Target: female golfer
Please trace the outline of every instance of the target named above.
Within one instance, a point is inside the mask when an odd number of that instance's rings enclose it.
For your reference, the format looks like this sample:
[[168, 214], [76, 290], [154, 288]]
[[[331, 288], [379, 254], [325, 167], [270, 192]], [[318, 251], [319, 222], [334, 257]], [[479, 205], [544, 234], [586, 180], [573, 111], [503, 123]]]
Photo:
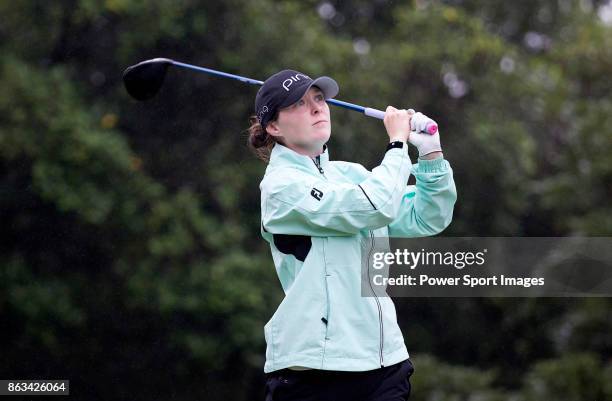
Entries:
[[[396, 317], [394, 304], [389, 297], [361, 295], [362, 254], [370, 251], [378, 237], [414, 237], [434, 235], [445, 229], [451, 221], [456, 192], [450, 165], [442, 156], [439, 136], [419, 133], [430, 120], [421, 113], [413, 114], [388, 106], [383, 122], [390, 140], [381, 164], [371, 171], [358, 164], [341, 161], [330, 161], [326, 145], [331, 133], [331, 116], [326, 100], [337, 96], [339, 85], [330, 77], [311, 78], [297, 71], [283, 70], [267, 79], [256, 96], [255, 111], [249, 130], [249, 145], [268, 165], [261, 185], [261, 234], [268, 242], [285, 297], [264, 329], [267, 346], [264, 370], [266, 374], [266, 400], [352, 400], [375, 401], [406, 400], [410, 392], [409, 378], [413, 369]], [[419, 149], [419, 163], [413, 166], [407, 151], [407, 140]], [[416, 186], [406, 186], [410, 173], [416, 176]]]

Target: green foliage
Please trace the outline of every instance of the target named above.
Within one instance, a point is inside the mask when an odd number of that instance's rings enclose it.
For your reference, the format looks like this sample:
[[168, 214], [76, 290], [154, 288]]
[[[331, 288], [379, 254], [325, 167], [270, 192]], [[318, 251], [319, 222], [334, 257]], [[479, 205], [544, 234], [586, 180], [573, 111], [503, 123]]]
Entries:
[[450, 365], [443, 363], [428, 355], [424, 355], [411, 358], [416, 371], [411, 379], [412, 390], [411, 400], [423, 401], [430, 400], [458, 401], [467, 400], [485, 400], [494, 401], [507, 399], [503, 392], [493, 389], [494, 373], [476, 369]]
[[553, 399], [561, 401], [594, 399], [592, 400], [608, 399], [611, 394], [604, 394], [604, 383], [609, 382], [610, 376], [604, 376], [605, 370], [596, 355], [584, 354], [569, 354], [558, 359], [540, 362], [536, 364], [526, 378], [525, 383], [525, 400], [532, 400]]

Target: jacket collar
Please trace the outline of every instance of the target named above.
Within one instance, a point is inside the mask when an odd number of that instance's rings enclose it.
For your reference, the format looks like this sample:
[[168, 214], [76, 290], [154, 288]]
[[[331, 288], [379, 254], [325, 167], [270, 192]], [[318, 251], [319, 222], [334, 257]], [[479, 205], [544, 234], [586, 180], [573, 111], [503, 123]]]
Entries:
[[[270, 157], [269, 167], [272, 168], [280, 166], [286, 166], [301, 167], [313, 172], [320, 173], [314, 159], [308, 156], [300, 154], [283, 145], [276, 143], [272, 150]], [[318, 156], [320, 165], [323, 170], [325, 170], [329, 164], [329, 154], [327, 145], [324, 145], [322, 153]]]

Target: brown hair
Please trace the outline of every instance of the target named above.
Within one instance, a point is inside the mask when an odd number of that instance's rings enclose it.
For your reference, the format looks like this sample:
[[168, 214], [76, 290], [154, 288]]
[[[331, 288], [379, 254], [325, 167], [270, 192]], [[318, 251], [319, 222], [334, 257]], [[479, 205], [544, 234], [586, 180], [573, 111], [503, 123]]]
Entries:
[[[249, 119], [249, 123], [247, 145], [251, 151], [255, 154], [255, 156], [267, 163], [269, 160], [272, 149], [277, 141], [275, 137], [268, 134], [266, 130], [260, 124], [255, 115], [252, 115]], [[272, 121], [276, 120], [276, 116], [271, 120]]]

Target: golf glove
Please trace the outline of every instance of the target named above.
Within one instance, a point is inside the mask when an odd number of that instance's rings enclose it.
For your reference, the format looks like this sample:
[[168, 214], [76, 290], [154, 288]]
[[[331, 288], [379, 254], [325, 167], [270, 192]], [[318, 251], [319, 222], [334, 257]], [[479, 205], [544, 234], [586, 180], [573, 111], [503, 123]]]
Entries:
[[416, 146], [419, 152], [419, 158], [433, 152], [442, 151], [440, 142], [439, 131], [432, 135], [425, 132], [428, 123], [435, 122], [430, 118], [419, 112], [412, 115], [411, 124], [411, 132], [409, 137], [409, 141], [412, 145]]

